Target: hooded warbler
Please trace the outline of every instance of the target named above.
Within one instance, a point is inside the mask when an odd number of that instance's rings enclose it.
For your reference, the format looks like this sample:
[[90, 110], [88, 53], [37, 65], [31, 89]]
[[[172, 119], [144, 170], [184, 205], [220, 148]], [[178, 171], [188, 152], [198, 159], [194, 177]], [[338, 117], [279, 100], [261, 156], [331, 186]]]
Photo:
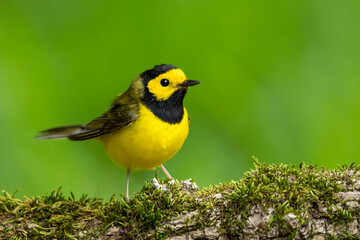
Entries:
[[200, 81], [188, 80], [182, 70], [172, 65], [162, 64], [146, 71], [133, 80], [129, 88], [123, 93], [118, 95], [114, 100], [109, 110], [99, 117], [86, 124], [66, 126], [48, 129], [39, 133], [36, 139], [40, 140], [51, 139], [67, 138], [74, 141], [78, 141], [90, 139], [95, 139], [103, 143], [108, 154], [114, 162], [127, 170], [126, 200], [129, 201], [129, 176], [130, 170], [144, 170], [159, 167], [164, 171], [168, 178], [172, 178], [162, 164], [176, 154], [183, 144], [188, 134], [189, 128], [189, 119], [188, 114], [183, 104], [183, 100], [189, 87], [201, 83]]

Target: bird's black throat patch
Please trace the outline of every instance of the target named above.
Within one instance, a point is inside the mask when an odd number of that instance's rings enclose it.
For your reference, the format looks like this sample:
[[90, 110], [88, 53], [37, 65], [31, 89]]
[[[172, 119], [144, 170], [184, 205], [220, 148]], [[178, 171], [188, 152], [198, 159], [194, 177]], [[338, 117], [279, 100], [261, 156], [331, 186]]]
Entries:
[[172, 94], [167, 100], [163, 101], [158, 101], [155, 96], [151, 93], [149, 91], [146, 87], [144, 96], [142, 102], [153, 114], [165, 122], [172, 124], [180, 123], [184, 115], [184, 111], [183, 100], [185, 96], [187, 89], [179, 89]]

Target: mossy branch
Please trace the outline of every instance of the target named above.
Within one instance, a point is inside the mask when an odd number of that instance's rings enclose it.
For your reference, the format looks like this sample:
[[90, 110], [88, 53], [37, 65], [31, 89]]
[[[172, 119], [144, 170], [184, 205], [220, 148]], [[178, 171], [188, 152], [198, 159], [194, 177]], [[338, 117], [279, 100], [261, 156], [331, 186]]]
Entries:
[[199, 191], [194, 183], [187, 181], [166, 181], [153, 179], [152, 183], [147, 183], [129, 202], [112, 198], [108, 201], [95, 198], [89, 198], [85, 195], [78, 199], [73, 196], [65, 197], [59, 189], [47, 196], [33, 197], [20, 200], [4, 191], [0, 199], [0, 239], [20, 238], [37, 239], [132, 239], [136, 238], [155, 239], [281, 239], [359, 239], [360, 187], [360, 166], [353, 165], [341, 167], [337, 170], [329, 171], [301, 163], [299, 167], [284, 164], [278, 165], [267, 165], [260, 163], [255, 159], [255, 169], [246, 173], [243, 179], [211, 186]]

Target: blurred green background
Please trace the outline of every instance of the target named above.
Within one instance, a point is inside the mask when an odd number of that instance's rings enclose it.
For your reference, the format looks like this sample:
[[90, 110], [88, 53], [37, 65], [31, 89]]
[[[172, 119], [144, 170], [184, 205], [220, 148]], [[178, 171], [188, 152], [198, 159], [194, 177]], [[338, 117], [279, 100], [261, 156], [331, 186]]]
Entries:
[[[83, 193], [107, 199], [113, 194], [125, 193], [126, 173], [111, 162], [100, 143], [95, 141], [72, 142], [67, 140], [37, 141], [33, 139], [39, 130], [63, 125], [85, 123], [103, 113], [117, 94], [127, 89], [130, 81], [143, 71], [161, 63], [173, 64], [183, 69], [190, 79], [202, 80], [203, 84], [189, 90], [185, 103], [191, 118], [190, 135], [179, 153], [164, 165], [176, 179], [194, 178], [200, 187], [242, 177], [244, 172], [253, 168], [252, 154], [267, 163], [291, 163], [297, 165], [302, 161], [327, 168], [336, 168], [338, 164], [359, 163], [360, 151], [360, 1], [220, 1], [161, 0], [157, 1], [42, 1], [1, 1], [0, 3], [0, 188], [11, 192], [20, 188], [19, 196], [45, 194], [61, 186], [67, 195], [71, 190], [78, 196]], [[137, 191], [148, 180], [154, 177], [154, 171], [141, 171], [131, 173], [131, 191]], [[160, 177], [166, 176], [159, 170]]]

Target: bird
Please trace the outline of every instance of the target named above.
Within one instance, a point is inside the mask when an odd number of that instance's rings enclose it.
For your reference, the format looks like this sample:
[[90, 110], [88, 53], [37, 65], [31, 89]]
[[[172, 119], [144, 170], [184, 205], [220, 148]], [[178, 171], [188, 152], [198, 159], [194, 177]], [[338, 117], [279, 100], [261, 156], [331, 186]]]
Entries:
[[116, 96], [111, 105], [110, 109], [100, 116], [86, 124], [64, 126], [49, 129], [39, 132], [35, 139], [39, 140], [56, 139], [66, 138], [73, 141], [79, 141], [91, 139], [97, 140], [103, 144], [106, 151], [115, 164], [127, 170], [126, 197], [126, 201], [129, 201], [129, 179], [130, 171], [137, 170], [148, 170], [160, 167], [168, 178], [172, 180], [172, 177], [162, 164], [170, 159], [179, 151], [188, 135], [190, 122], [188, 114], [183, 102], [185, 96], [189, 87], [194, 86], [202, 82], [194, 80], [189, 80], [181, 69], [171, 64], [161, 64], [155, 66], [151, 69], [145, 71], [133, 80], [126, 91]]

